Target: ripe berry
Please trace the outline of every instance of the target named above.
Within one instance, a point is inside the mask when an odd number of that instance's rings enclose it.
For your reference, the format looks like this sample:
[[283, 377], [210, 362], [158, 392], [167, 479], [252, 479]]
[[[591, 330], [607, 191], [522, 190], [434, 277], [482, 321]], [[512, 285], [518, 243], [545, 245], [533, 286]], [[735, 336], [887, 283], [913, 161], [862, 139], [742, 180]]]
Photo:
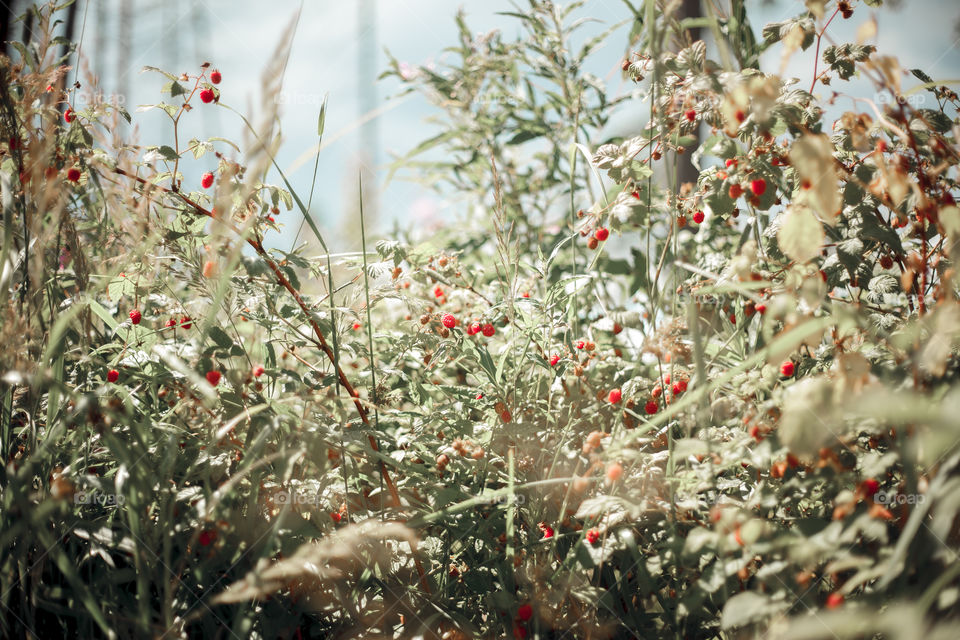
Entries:
[[581, 350], [585, 348], [586, 344], [584, 340], [578, 340], [576, 344], [576, 348]]
[[615, 322], [614, 322], [613, 326], [612, 331], [614, 335], [617, 335], [622, 332], [623, 328], [619, 323]]
[[75, 167], [71, 167], [67, 172], [67, 179], [70, 181], [75, 183], [78, 182], [81, 176], [81, 173], [79, 169]]
[[355, 322], [354, 324], [353, 322], [352, 329], [355, 331], [359, 330], [362, 326], [361, 323], [357, 322]]
[[702, 211], [697, 210], [693, 215], [693, 220], [697, 225], [701, 224], [704, 220], [705, 217], [703, 211]]
[[684, 379], [680, 379], [674, 386], [674, 393], [678, 393], [677, 389], [679, 389], [679, 392], [683, 392], [687, 390], [688, 386], [688, 381]]
[[834, 592], [829, 595], [826, 602], [826, 607], [829, 609], [834, 609], [840, 607], [844, 602], [844, 596], [838, 593]]
[[880, 264], [883, 269], [890, 269], [893, 265], [893, 261], [892, 257], [888, 255], [885, 255], [880, 258]]
[[622, 397], [622, 393], [620, 389], [614, 389], [609, 392], [608, 397], [608, 401], [612, 404], [617, 404], [621, 401]]
[[743, 193], [743, 187], [739, 184], [732, 184], [729, 189], [729, 197], [735, 200], [740, 197]]
[[212, 89], [205, 89], [200, 92], [200, 99], [205, 103], [211, 103], [214, 99], [214, 93]]
[[767, 308], [765, 304], [761, 303], [755, 305], [755, 309], [757, 313], [764, 314]]
[[331, 519], [336, 523], [340, 522], [342, 517], [340, 513], [338, 512], [331, 512], [330, 515]]
[[696, 112], [694, 109], [690, 109], [685, 112], [685, 116], [688, 121], [693, 122], [696, 118]]
[[737, 160], [733, 158], [729, 158], [725, 160], [725, 166], [728, 168], [735, 166], [739, 163], [738, 162]]
[[473, 335], [481, 332], [482, 328], [478, 321], [470, 324], [467, 330], [467, 335]]
[[213, 386], [217, 386], [221, 378], [221, 373], [216, 370], [211, 370], [206, 373], [206, 378], [209, 383]]
[[492, 324], [486, 323], [482, 328], [482, 332], [484, 336], [488, 337], [492, 337], [495, 333], [495, 329]]
[[745, 121], [746, 117], [746, 115], [744, 111], [739, 109], [735, 112], [734, 116], [738, 123], [741, 123]]
[[586, 532], [586, 539], [588, 543], [592, 545], [596, 544], [599, 540], [600, 534], [598, 530], [593, 528]]
[[683, 389], [679, 381], [673, 385], [672, 390], [674, 395], [678, 395], [683, 392]]
[[877, 493], [879, 489], [879, 483], [876, 479], [870, 478], [862, 483], [863, 492], [867, 497], [871, 497]]
[[165, 328], [175, 327], [177, 323], [175, 319], [174, 318], [170, 318], [164, 323]]
[[108, 371], [107, 378], [108, 382], [114, 383], [119, 379], [119, 373], [116, 369], [112, 369]]
[[217, 70], [213, 70], [210, 75], [210, 79], [211, 83], [215, 84], [219, 84], [222, 79], [221, 73]]
[[75, 118], [75, 114], [71, 108], [67, 108], [67, 109], [64, 113], [64, 119], [66, 123], [71, 123]]
[[212, 172], [207, 172], [202, 175], [201, 184], [204, 189], [211, 187], [214, 181], [214, 176]]
[[621, 477], [623, 473], [623, 468], [621, 464], [617, 462], [613, 462], [607, 467], [606, 474], [608, 481], [612, 483], [617, 481]]
[[185, 316], [180, 319], [180, 324], [183, 329], [190, 329], [192, 326], [191, 318], [189, 316]]
[[554, 533], [553, 528], [546, 524], [541, 522], [538, 525], [543, 534], [543, 538], [546, 539], [553, 537]]
[[254, 367], [253, 372], [254, 377], [258, 377], [262, 376], [265, 371], [265, 369], [262, 365], [258, 365]]
[[437, 286], [434, 290], [434, 294], [436, 298], [440, 298], [444, 296], [444, 292], [440, 286]]
[[140, 323], [142, 316], [140, 311], [136, 309], [129, 311], [129, 316], [132, 324], [137, 325]]
[[457, 324], [457, 320], [453, 315], [449, 314], [445, 314], [442, 318], [442, 322], [443, 326], [449, 329], [454, 328]]
[[609, 236], [609, 229], [602, 227], [595, 231], [595, 238], [599, 241], [605, 241]]
[[524, 604], [519, 607], [517, 611], [517, 620], [524, 622], [528, 621], [532, 618], [533, 612], [532, 606], [529, 604]]
[[208, 546], [215, 541], [216, 537], [216, 531], [208, 529], [201, 532], [198, 538], [198, 540], [201, 546]]
[[780, 371], [783, 376], [788, 378], [793, 376], [795, 372], [795, 364], [789, 360], [784, 362], [781, 366]]
[[757, 196], [762, 195], [765, 191], [767, 186], [766, 182], [763, 178], [759, 178], [751, 181], [750, 186], [751, 191]]
[[551, 366], [556, 366], [560, 359], [560, 355], [555, 354], [551, 356], [550, 361], [549, 361]]
[[645, 412], [649, 415], [655, 414], [659, 407], [657, 401], [651, 399], [646, 403], [645, 408]]

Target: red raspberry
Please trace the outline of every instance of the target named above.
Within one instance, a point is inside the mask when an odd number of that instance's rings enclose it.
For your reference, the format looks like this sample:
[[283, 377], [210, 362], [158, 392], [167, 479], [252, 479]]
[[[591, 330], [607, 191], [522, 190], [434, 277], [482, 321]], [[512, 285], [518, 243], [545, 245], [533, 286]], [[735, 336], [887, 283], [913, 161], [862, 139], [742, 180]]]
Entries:
[[738, 160], [731, 158], [729, 158], [725, 160], [725, 165], [727, 168], [734, 167], [738, 164]]
[[663, 380], [663, 384], [668, 385], [669, 385], [671, 381], [671, 377], [669, 373], [664, 376]]
[[795, 372], [795, 364], [789, 360], [784, 362], [781, 366], [780, 371], [783, 376], [788, 378], [793, 376]]
[[693, 109], [691, 109], [686, 111], [684, 115], [688, 121], [693, 122], [696, 118], [696, 111]]
[[599, 241], [605, 241], [609, 236], [609, 229], [602, 227], [598, 229], [594, 233], [595, 238]]
[[586, 343], [582, 340], [578, 340], [576, 344], [576, 348], [581, 350], [585, 348]]
[[67, 172], [67, 179], [70, 181], [75, 183], [78, 182], [81, 176], [81, 173], [79, 169], [75, 167], [71, 167]]
[[137, 325], [139, 324], [142, 318], [141, 312], [136, 309], [129, 311], [129, 316], [132, 324]]
[[114, 383], [119, 379], [119, 373], [116, 369], [112, 369], [108, 371], [107, 378], [108, 382]]
[[826, 603], [826, 607], [829, 609], [835, 609], [841, 606], [844, 602], [844, 596], [836, 592], [829, 594]]
[[66, 123], [71, 123], [75, 118], [75, 114], [71, 108], [67, 108], [63, 116]]
[[476, 400], [480, 400], [483, 399], [484, 395], [482, 392], [476, 395]]
[[554, 536], [554, 532], [553, 528], [548, 525], [541, 523], [538, 525], [543, 534], [543, 538], [546, 539], [550, 538]]
[[339, 523], [340, 522], [342, 517], [340, 513], [338, 512], [332, 512], [331, 511], [330, 516], [335, 523]]
[[880, 259], [880, 264], [883, 269], [888, 269], [892, 268], [893, 264], [893, 260], [891, 256], [887, 255], [883, 255]]
[[212, 89], [205, 89], [200, 92], [200, 99], [205, 103], [209, 103], [213, 101], [215, 96]]
[[221, 373], [215, 370], [211, 370], [206, 373], [206, 378], [209, 383], [213, 386], [217, 386], [221, 378]]
[[481, 332], [482, 328], [478, 321], [470, 324], [467, 331], [468, 335], [474, 335]]
[[744, 122], [746, 118], [746, 113], [742, 110], [737, 110], [734, 115], [738, 123], [740, 123]]
[[258, 377], [262, 376], [265, 371], [265, 369], [262, 365], [258, 365], [254, 367], [253, 372], [254, 377]]
[[550, 361], [549, 361], [551, 366], [556, 366], [560, 360], [560, 356], [556, 354], [555, 354], [551, 356]]
[[222, 79], [221, 73], [217, 70], [213, 70], [210, 75], [210, 79], [211, 83], [215, 84], [215, 85], [220, 83]]
[[216, 531], [214, 530], [208, 529], [201, 532], [198, 538], [198, 540], [201, 546], [208, 546], [215, 541], [216, 537]]
[[524, 622], [528, 621], [532, 618], [533, 612], [532, 606], [529, 604], [524, 604], [519, 607], [517, 611], [517, 620]]
[[599, 531], [595, 527], [586, 532], [586, 539], [589, 544], [594, 545], [599, 541], [600, 535]]
[[631, 194], [634, 198], [638, 200], [640, 199], [640, 195], [639, 191], [633, 191]]
[[705, 217], [703, 211], [702, 211], [697, 210], [693, 215], [693, 221], [697, 224], [701, 224], [704, 220]]
[[677, 393], [676, 389], [679, 388], [679, 392], [683, 392], [687, 390], [688, 386], [688, 381], [684, 379], [681, 379], [674, 385], [675, 393]]
[[522, 295], [523, 298], [528, 298], [530, 297], [530, 293], [528, 292], [524, 292]]
[[355, 322], [354, 324], [353, 322], [352, 329], [355, 331], [360, 330], [361, 326], [362, 327], [361, 323], [357, 322]]
[[434, 290], [434, 294], [436, 298], [440, 298], [444, 296], [444, 292], [440, 286], [437, 286]]
[[174, 318], [170, 318], [164, 323], [165, 328], [168, 328], [176, 326], [176, 321]]
[[660, 406], [658, 404], [656, 400], [651, 400], [646, 403], [645, 408], [646, 413], [649, 415], [655, 414]]
[[616, 322], [614, 322], [612, 330], [613, 335], [617, 335], [621, 333], [623, 329], [622, 325]]
[[183, 329], [190, 329], [192, 326], [192, 322], [190, 316], [183, 316], [180, 321], [180, 324]]
[[764, 314], [767, 308], [765, 304], [761, 303], [754, 306], [757, 313]]
[[606, 474], [607, 479], [612, 483], [617, 481], [621, 477], [623, 473], [623, 468], [621, 464], [617, 462], [614, 462], [607, 467]]
[[863, 493], [868, 497], [871, 497], [877, 493], [879, 489], [879, 482], [875, 479], [872, 478], [865, 480], [862, 484]]
[[683, 390], [680, 383], [678, 382], [673, 385], [672, 390], [674, 395], [678, 395], [683, 392]]
[[207, 172], [202, 175], [201, 184], [204, 189], [211, 187], [214, 181], [214, 176], [212, 172]]
[[759, 178], [751, 181], [750, 186], [751, 191], [757, 196], [762, 195], [765, 191], [767, 186], [766, 182], [763, 178]]
[[457, 324], [457, 320], [453, 315], [449, 314], [445, 314], [442, 318], [442, 322], [443, 326], [449, 329], [454, 328]]
[[744, 192], [743, 187], [739, 184], [732, 184], [729, 189], [729, 197], [735, 200], [741, 196]]
[[608, 397], [608, 401], [612, 404], [617, 404], [621, 401], [622, 397], [622, 393], [620, 389], [614, 389], [609, 392]]
[[492, 324], [486, 323], [482, 328], [482, 332], [484, 336], [488, 337], [492, 337], [495, 333], [495, 329]]

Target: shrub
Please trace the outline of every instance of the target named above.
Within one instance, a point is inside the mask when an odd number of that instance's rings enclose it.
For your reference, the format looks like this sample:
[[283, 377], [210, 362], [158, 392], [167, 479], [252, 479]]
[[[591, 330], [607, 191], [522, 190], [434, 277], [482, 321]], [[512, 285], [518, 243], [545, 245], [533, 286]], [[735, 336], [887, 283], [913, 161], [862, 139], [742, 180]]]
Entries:
[[[49, 35], [0, 64], [4, 233], [2, 300], [3, 440], [0, 620], [4, 636], [207, 636], [350, 637], [365, 633], [402, 637], [739, 637], [762, 632], [792, 637], [949, 636], [957, 616], [958, 340], [960, 321], [954, 263], [958, 246], [956, 94], [915, 69], [920, 86], [905, 91], [899, 63], [864, 42], [824, 46], [829, 23], [861, 12], [853, 2], [809, 2], [807, 12], [754, 33], [743, 5], [702, 19], [715, 38], [719, 62], [683, 34], [692, 23], [649, 1], [634, 9], [623, 75], [638, 91], [615, 99], [583, 66], [608, 32], [580, 45], [578, 7], [532, 1], [516, 18], [523, 36], [473, 35], [461, 14], [454, 60], [440, 71], [392, 63], [389, 70], [436, 104], [441, 131], [399, 162], [473, 211], [423, 242], [412, 232], [369, 245], [361, 218], [361, 252], [333, 255], [303, 200], [273, 161], [277, 68], [267, 68], [259, 129], [245, 119], [253, 149], [244, 157], [229, 140], [180, 140], [180, 123], [196, 109], [230, 109], [231, 96], [205, 66], [179, 77], [159, 70], [171, 141], [141, 148], [108, 135], [126, 112], [114, 105], [73, 106]], [[322, 254], [271, 249], [266, 237], [294, 210], [305, 217]], [[772, 47], [814, 63], [803, 82], [761, 71], [759, 54]], [[861, 111], [836, 112], [816, 94], [818, 84], [839, 92], [855, 76], [876, 93], [853, 101]], [[651, 115], [638, 134], [604, 138], [613, 110], [642, 110]], [[699, 169], [696, 183], [678, 183], [678, 166], [688, 156]], [[39, 33], [48, 34], [55, 8], [35, 9]], [[904, 97], [924, 95], [931, 109]]]

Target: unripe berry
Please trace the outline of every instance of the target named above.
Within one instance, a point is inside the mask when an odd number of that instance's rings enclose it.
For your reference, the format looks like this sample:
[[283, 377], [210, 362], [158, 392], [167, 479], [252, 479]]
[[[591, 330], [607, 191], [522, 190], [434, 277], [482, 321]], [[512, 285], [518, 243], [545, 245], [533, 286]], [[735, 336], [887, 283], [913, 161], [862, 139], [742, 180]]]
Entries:
[[140, 311], [136, 309], [129, 311], [129, 316], [132, 324], [137, 325], [140, 323], [142, 316]]
[[750, 186], [751, 191], [757, 196], [762, 195], [765, 191], [767, 186], [766, 182], [763, 178], [759, 178], [751, 181]]
[[216, 370], [211, 370], [206, 373], [206, 378], [209, 384], [213, 386], [217, 386], [221, 378], [221, 373]]
[[203, 89], [200, 93], [200, 99], [205, 103], [209, 103], [213, 101], [215, 96], [212, 89]]
[[210, 79], [211, 83], [215, 84], [219, 84], [222, 79], [221, 73], [217, 70], [213, 70], [210, 75]]
[[484, 336], [488, 337], [492, 337], [495, 333], [495, 329], [492, 324], [486, 323], [482, 328], [482, 332]]
[[612, 483], [616, 482], [623, 474], [623, 468], [621, 464], [617, 462], [613, 462], [607, 467], [606, 474], [607, 480]]
[[202, 175], [201, 184], [204, 189], [211, 187], [214, 181], [214, 176], [212, 172], [207, 172]]
[[599, 243], [596, 237], [590, 237], [588, 241], [587, 245], [589, 249], [593, 250], [597, 248]]
[[781, 366], [780, 371], [783, 376], [788, 378], [793, 376], [795, 372], [795, 364], [789, 360], [784, 362]]
[[599, 241], [605, 241], [609, 236], [609, 231], [606, 227], [601, 227], [596, 230], [594, 236]]
[[107, 378], [108, 382], [114, 383], [119, 379], [119, 373], [116, 369], [112, 369], [108, 371]]
[[453, 315], [449, 314], [445, 314], [442, 318], [442, 322], [443, 326], [449, 329], [454, 328], [457, 324], [457, 320]]
[[609, 392], [608, 397], [608, 401], [612, 404], [617, 404], [621, 401], [622, 397], [622, 393], [620, 389], [614, 389]]
[[705, 217], [703, 211], [697, 210], [693, 215], [693, 220], [697, 225], [701, 224], [704, 220]]

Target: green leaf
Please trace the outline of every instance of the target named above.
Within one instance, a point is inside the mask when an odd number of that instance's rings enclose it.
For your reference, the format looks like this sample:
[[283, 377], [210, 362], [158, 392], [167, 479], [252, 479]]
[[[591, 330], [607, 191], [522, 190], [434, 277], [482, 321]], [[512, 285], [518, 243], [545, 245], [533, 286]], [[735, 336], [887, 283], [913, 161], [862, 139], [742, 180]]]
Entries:
[[820, 222], [809, 208], [801, 206], [793, 206], [784, 214], [785, 218], [777, 235], [778, 243], [784, 254], [797, 262], [806, 263], [819, 255], [824, 241], [824, 232]]
[[209, 332], [208, 332], [211, 339], [216, 343], [218, 347], [225, 349], [229, 349], [234, 343], [233, 339], [220, 328], [216, 326], [211, 326]]

